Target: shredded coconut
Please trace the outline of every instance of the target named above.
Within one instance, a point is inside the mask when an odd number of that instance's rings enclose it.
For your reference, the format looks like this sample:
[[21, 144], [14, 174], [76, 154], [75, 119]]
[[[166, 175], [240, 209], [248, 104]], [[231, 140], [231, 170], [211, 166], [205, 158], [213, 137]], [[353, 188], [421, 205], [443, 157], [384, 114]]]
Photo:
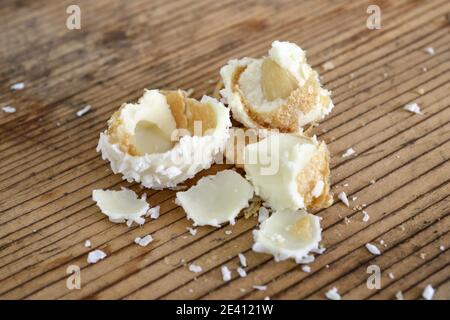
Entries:
[[338, 198], [348, 207], [349, 207], [349, 203], [346, 193], [342, 191], [342, 193], [341, 191], [338, 195]]
[[224, 281], [226, 282], [231, 280], [231, 272], [228, 268], [227, 266], [222, 266], [221, 269], [222, 276], [223, 280]]
[[85, 114], [90, 111], [92, 107], [90, 106], [92, 105], [86, 105], [86, 106], [76, 112], [76, 115], [79, 117], [83, 116]]
[[429, 284], [428, 284], [425, 288], [422, 294], [422, 297], [426, 300], [432, 300], [433, 297], [435, 292], [434, 288]]
[[338, 294], [338, 289], [335, 287], [333, 287], [333, 288], [326, 292], [325, 295], [329, 300], [341, 300], [341, 297], [339, 293]]
[[87, 261], [89, 264], [94, 264], [98, 262], [100, 260], [104, 259], [107, 255], [102, 250], [98, 250], [99, 249], [89, 252], [88, 256]]
[[189, 267], [189, 271], [196, 273], [198, 273], [202, 272], [202, 268], [199, 266], [194, 264], [190, 264]]
[[267, 290], [267, 286], [263, 285], [254, 285], [253, 288], [260, 291], [265, 291]]
[[240, 263], [242, 267], [247, 267], [247, 261], [245, 255], [241, 253], [238, 254], [238, 255]]
[[409, 103], [404, 106], [403, 109], [415, 114], [422, 115], [421, 109], [419, 105], [416, 103]]
[[14, 91], [19, 90], [23, 90], [25, 87], [25, 83], [21, 82], [17, 83], [16, 83], [10, 86], [10, 89]]
[[364, 222], [368, 222], [370, 218], [369, 213], [368, 215], [367, 211], [364, 210], [362, 211], [363, 215], [362, 221]]
[[137, 236], [134, 240], [134, 242], [140, 246], [144, 247], [146, 246], [153, 241], [153, 237], [151, 235], [147, 235], [142, 238], [138, 237]]
[[434, 55], [435, 53], [435, 49], [432, 47], [427, 47], [426, 49], [425, 47], [425, 52], [429, 54], [430, 55]]
[[342, 157], [348, 157], [354, 154], [355, 152], [356, 151], [352, 148], [350, 148], [346, 150], [342, 155]]
[[246, 271], [241, 267], [239, 267], [236, 269], [240, 277], [246, 277], [247, 275]]
[[16, 112], [16, 108], [15, 108], [11, 106], [4, 106], [6, 107], [2, 107], [3, 112], [8, 113], [14, 113]]
[[381, 253], [379, 249], [375, 246], [375, 245], [368, 243], [365, 245], [368, 251], [374, 255], [380, 255]]

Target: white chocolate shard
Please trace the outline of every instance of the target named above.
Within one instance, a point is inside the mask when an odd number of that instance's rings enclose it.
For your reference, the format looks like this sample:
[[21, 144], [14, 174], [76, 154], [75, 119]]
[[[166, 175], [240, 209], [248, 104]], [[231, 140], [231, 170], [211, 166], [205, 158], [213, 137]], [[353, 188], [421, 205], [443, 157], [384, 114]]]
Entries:
[[245, 165], [246, 177], [251, 181], [255, 188], [255, 193], [270, 205], [275, 210], [307, 208], [324, 208], [330, 206], [333, 200], [330, 192], [329, 173], [329, 152], [324, 142], [320, 143], [314, 138], [291, 134], [272, 134], [257, 143], [250, 144], [245, 147]]
[[145, 199], [139, 199], [136, 193], [131, 190], [124, 188], [120, 191], [106, 190], [93, 190], [92, 197], [101, 211], [103, 213], [108, 216], [111, 222], [120, 223], [124, 223], [128, 221], [140, 224], [142, 217], [147, 213], [149, 206]]
[[232, 110], [233, 118], [249, 128], [277, 128], [284, 132], [301, 132], [303, 126], [322, 120], [334, 107], [330, 97], [330, 92], [322, 88], [317, 72], [312, 69], [306, 60], [305, 53], [300, 47], [293, 43], [288, 42], [274, 41], [267, 57], [256, 59], [247, 58], [230, 60], [220, 71], [224, 87], [220, 92], [223, 98]]
[[229, 117], [229, 110], [221, 103], [215, 99], [204, 95], [200, 101], [187, 97], [186, 93], [180, 90], [176, 91], [146, 90], [137, 103], [130, 103], [124, 104], [111, 117], [108, 122], [108, 129], [100, 135], [97, 151], [101, 152], [103, 159], [108, 160], [114, 173], [120, 173], [126, 180], [141, 183], [144, 187], [157, 189], [174, 187], [178, 184], [192, 177], [199, 171], [209, 168], [214, 161], [217, 154], [221, 153], [225, 147], [229, 134], [228, 130], [231, 125]]
[[253, 188], [249, 182], [233, 170], [225, 170], [213, 175], [201, 178], [196, 185], [184, 192], [178, 192], [176, 195], [177, 203], [181, 205], [187, 214], [188, 219], [193, 220], [195, 226], [211, 225], [219, 228], [221, 224], [227, 222], [234, 225], [236, 217], [242, 209], [248, 206], [250, 200], [253, 196]]
[[290, 258], [294, 258], [297, 263], [305, 263], [305, 258], [309, 257], [308, 253], [319, 248], [319, 243], [321, 240], [321, 235], [320, 218], [314, 215], [309, 214], [304, 211], [277, 211], [268, 219], [262, 223], [259, 230], [253, 230], [254, 241], [253, 250], [257, 252], [262, 252], [272, 254], [277, 262]]

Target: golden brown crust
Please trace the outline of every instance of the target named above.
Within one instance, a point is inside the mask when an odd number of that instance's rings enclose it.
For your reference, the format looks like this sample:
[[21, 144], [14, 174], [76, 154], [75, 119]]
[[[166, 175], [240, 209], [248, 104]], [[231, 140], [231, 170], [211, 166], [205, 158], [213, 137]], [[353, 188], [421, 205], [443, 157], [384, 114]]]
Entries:
[[239, 66], [234, 72], [232, 80], [233, 91], [239, 94], [242, 103], [244, 107], [245, 111], [253, 122], [257, 123], [260, 127], [269, 129], [272, 128], [277, 128], [284, 133], [293, 133], [301, 131], [300, 130], [299, 124], [301, 116], [311, 111], [316, 106], [316, 98], [318, 94], [317, 84], [314, 82], [316, 78], [314, 75], [310, 76], [305, 85], [297, 88], [289, 93], [284, 104], [275, 110], [265, 113], [254, 112], [245, 96], [239, 86], [239, 80], [240, 76], [245, 70], [247, 66]]
[[[329, 163], [330, 159], [329, 152], [325, 143], [323, 142], [319, 145], [319, 149], [313, 156], [306, 166], [305, 166], [297, 177], [297, 189], [300, 195], [304, 198], [304, 202], [307, 209], [317, 209], [329, 207], [333, 203], [333, 198], [330, 192], [330, 174]], [[312, 196], [312, 192], [318, 180], [322, 180], [324, 184], [323, 190], [320, 196], [316, 198]]]

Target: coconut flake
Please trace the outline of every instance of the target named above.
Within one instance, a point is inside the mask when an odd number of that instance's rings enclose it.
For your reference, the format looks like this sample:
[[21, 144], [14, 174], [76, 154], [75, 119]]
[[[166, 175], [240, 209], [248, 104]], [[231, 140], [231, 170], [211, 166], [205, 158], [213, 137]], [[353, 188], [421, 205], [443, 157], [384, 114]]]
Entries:
[[231, 279], [231, 272], [228, 268], [227, 266], [222, 266], [221, 269], [222, 277], [224, 282], [230, 281]]
[[339, 293], [338, 294], [338, 289], [335, 287], [333, 287], [333, 288], [326, 292], [325, 295], [327, 299], [332, 300], [341, 300], [341, 297]]
[[241, 267], [239, 267], [236, 269], [240, 277], [246, 277], [247, 275], [246, 271]]
[[199, 266], [194, 264], [190, 264], [189, 267], [189, 271], [196, 273], [198, 273], [202, 272], [202, 267]]
[[81, 117], [92, 109], [91, 105], [87, 105], [85, 106], [81, 109], [76, 112], [76, 115], [79, 117]]
[[369, 214], [364, 210], [362, 211], [363, 215], [362, 221], [364, 222], [368, 222], [370, 218]]
[[380, 255], [381, 253], [379, 249], [374, 245], [369, 243], [368, 243], [364, 246], [366, 247], [368, 251], [374, 255]]
[[25, 87], [25, 83], [21, 82], [17, 83], [16, 83], [10, 86], [10, 89], [14, 91], [19, 90], [23, 90]]
[[247, 267], [247, 261], [245, 255], [241, 253], [238, 254], [238, 255], [240, 263], [242, 267]]
[[144, 247], [151, 243], [153, 241], [153, 237], [151, 235], [147, 235], [142, 238], [138, 237], [137, 236], [134, 240], [134, 242], [140, 246]]
[[390, 279], [394, 279], [395, 277], [393, 273], [391, 271], [390, 273], [389, 271], [388, 276]]
[[88, 256], [87, 261], [89, 264], [94, 264], [98, 262], [98, 261], [103, 259], [108, 255], [101, 250], [98, 249], [90, 252], [89, 252]]
[[431, 47], [428, 47], [424, 49], [426, 53], [430, 54], [428, 55], [433, 55], [435, 54], [435, 50], [434, 48], [430, 46]]
[[434, 296], [435, 290], [429, 283], [425, 288], [422, 294], [422, 297], [426, 300], [432, 300], [433, 296]]
[[265, 285], [254, 285], [253, 288], [260, 291], [265, 291], [267, 290], [267, 286]]
[[348, 207], [349, 207], [349, 201], [345, 192], [343, 191], [338, 194], [338, 198]]
[[16, 112], [16, 108], [15, 108], [11, 106], [4, 106], [6, 107], [2, 107], [3, 112], [8, 113], [14, 113]]
[[342, 155], [342, 157], [348, 157], [352, 155], [356, 152], [353, 148], [348, 148]]
[[416, 103], [409, 103], [404, 106], [403, 109], [415, 114], [422, 115], [421, 109], [419, 105]]

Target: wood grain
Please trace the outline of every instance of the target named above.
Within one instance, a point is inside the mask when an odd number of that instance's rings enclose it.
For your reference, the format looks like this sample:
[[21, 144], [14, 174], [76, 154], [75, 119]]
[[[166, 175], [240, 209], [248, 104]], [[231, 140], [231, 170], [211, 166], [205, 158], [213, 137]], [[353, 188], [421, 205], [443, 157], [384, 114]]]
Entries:
[[[450, 107], [450, 3], [444, 0], [324, 1], [243, 1], [229, 0], [127, 1], [123, 0], [79, 1], [81, 12], [81, 30], [66, 29], [66, 9], [70, 1], [10, 1], [0, 3], [0, 106], [13, 105], [18, 111], [12, 114], [0, 112], [0, 299], [261, 299], [268, 296], [274, 299], [325, 299], [324, 293], [335, 285], [346, 299], [393, 299], [397, 291], [402, 291], [406, 299], [420, 299], [424, 287], [429, 283], [437, 288], [435, 299], [450, 299], [450, 197]], [[306, 273], [292, 261], [276, 263], [269, 256], [251, 251], [254, 219], [239, 218], [235, 226], [225, 226], [219, 229], [202, 227], [194, 238], [186, 229], [190, 225], [182, 209], [174, 204], [175, 190], [145, 190], [114, 175], [95, 150], [99, 132], [105, 129], [107, 117], [124, 102], [136, 100], [145, 88], [193, 88], [195, 97], [211, 94], [219, 78], [218, 69], [231, 58], [264, 55], [274, 39], [294, 41], [306, 50], [308, 61], [320, 72], [324, 85], [332, 91], [336, 109], [316, 130], [317, 136], [328, 143], [332, 156], [332, 180], [334, 193], [344, 191], [351, 197], [357, 197], [352, 206], [364, 205], [371, 219], [364, 224], [361, 211], [345, 207], [338, 201], [330, 208], [316, 213], [323, 218], [323, 244], [328, 250], [311, 264], [312, 272]], [[129, 187], [140, 194], [146, 193], [152, 206], [161, 205], [161, 217], [140, 227], [111, 224], [100, 212], [91, 199], [92, 189]], [[366, 29], [367, 7], [371, 4], [380, 5], [383, 27], [379, 30]], [[382, 288], [370, 291], [366, 285], [368, 265], [379, 265], [382, 271]], [[81, 267], [82, 290], [68, 290], [66, 269], [70, 264]], [[109, 255], [105, 260], [93, 265], [87, 265], [86, 238]], [[247, 277], [241, 279], [234, 270], [238, 265], [239, 252], [244, 252], [248, 260]], [[156, 240], [145, 248], [134, 245], [133, 238], [151, 233]], [[401, 109], [408, 102], [418, 102], [425, 115], [414, 115]], [[225, 264], [234, 271], [232, 281], [224, 283], [219, 270]], [[383, 253], [379, 256], [372, 256], [363, 245], [376, 242]], [[225, 169], [225, 165], [215, 165], [185, 185], [191, 185], [201, 176]], [[204, 272], [195, 275], [185, 267], [192, 262], [201, 265]], [[74, 113], [87, 104], [93, 109], [81, 118]], [[350, 146], [356, 150], [357, 156], [342, 158], [342, 153]], [[11, 91], [10, 85], [24, 81], [25, 90]], [[268, 285], [267, 292], [253, 289], [255, 283]], [[324, 71], [322, 64], [331, 60], [336, 68]], [[429, 45], [436, 50], [433, 56], [424, 51]]]

